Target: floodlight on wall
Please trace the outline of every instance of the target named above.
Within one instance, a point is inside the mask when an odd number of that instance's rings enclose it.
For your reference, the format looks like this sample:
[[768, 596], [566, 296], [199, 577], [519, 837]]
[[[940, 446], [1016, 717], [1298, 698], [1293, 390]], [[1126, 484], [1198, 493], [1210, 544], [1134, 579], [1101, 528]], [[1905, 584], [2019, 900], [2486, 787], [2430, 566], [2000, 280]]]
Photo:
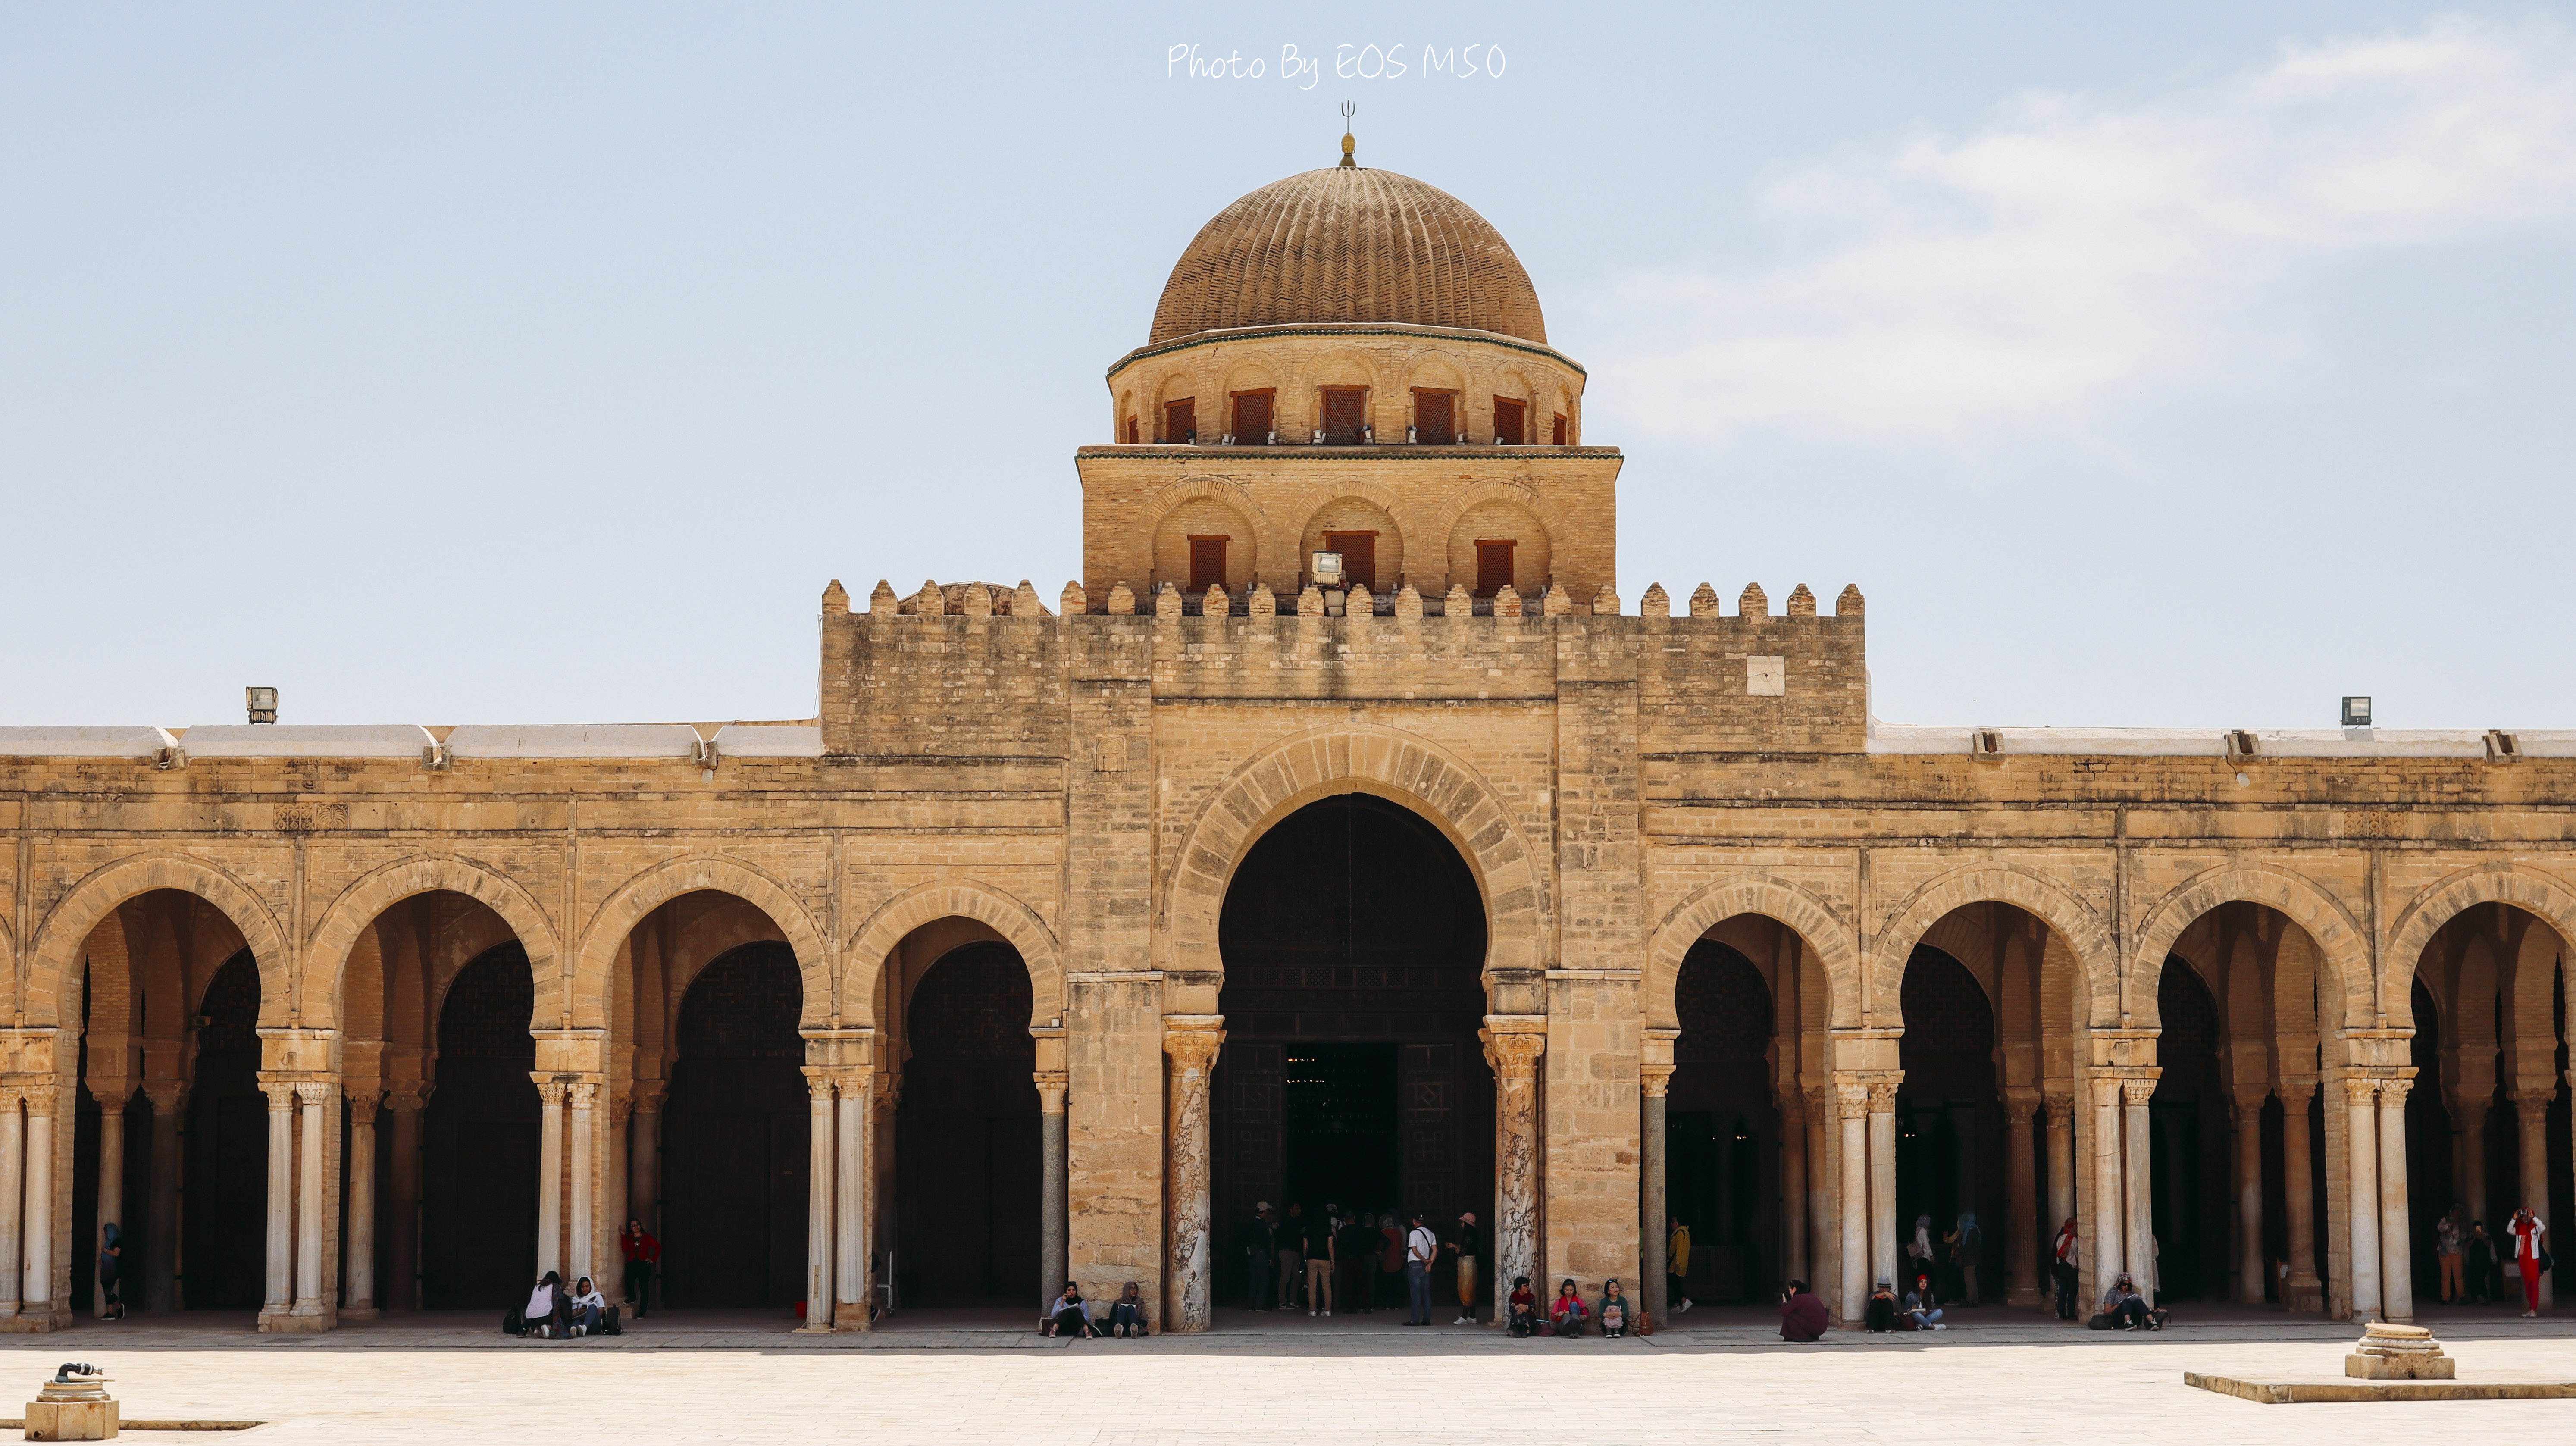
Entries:
[[2341, 701], [2341, 726], [2348, 728], [2363, 728], [2372, 727], [2372, 698], [2368, 696], [2344, 696]]
[[1337, 551], [1317, 551], [1310, 555], [1310, 577], [1319, 588], [1332, 589], [1341, 587], [1344, 581], [1343, 554]]
[[278, 689], [274, 687], [246, 686], [246, 702], [248, 722], [254, 724], [276, 724], [278, 713]]

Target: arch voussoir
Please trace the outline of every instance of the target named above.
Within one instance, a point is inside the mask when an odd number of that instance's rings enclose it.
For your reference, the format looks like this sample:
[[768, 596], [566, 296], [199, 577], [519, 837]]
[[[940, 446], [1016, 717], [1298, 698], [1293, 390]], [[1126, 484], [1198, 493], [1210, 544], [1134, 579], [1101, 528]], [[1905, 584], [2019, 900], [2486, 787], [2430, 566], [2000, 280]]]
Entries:
[[[296, 963], [286, 930], [248, 884], [210, 860], [179, 854], [149, 854], [114, 861], [86, 874], [49, 907], [33, 932], [19, 1006], [29, 1024], [58, 1026], [67, 982], [78, 968], [89, 934], [118, 906], [139, 895], [165, 889], [192, 893], [222, 912], [242, 935], [261, 978], [261, 1024], [284, 1025], [294, 1014]], [[328, 1018], [308, 1022], [328, 1025]]]
[[2117, 1023], [2119, 993], [2117, 953], [2108, 927], [2095, 910], [2058, 884], [2013, 866], [1969, 865], [1919, 887], [1877, 931], [1877, 947], [1866, 965], [1869, 998], [1886, 1023], [1902, 1023], [1896, 1016], [1905, 966], [1916, 946], [1942, 918], [1969, 904], [1989, 902], [2012, 904], [2039, 919], [2057, 934], [2078, 962], [2087, 1022], [2099, 1027]]
[[1680, 968], [1692, 945], [1711, 929], [1729, 919], [1745, 915], [1765, 916], [1794, 931], [1815, 955], [1828, 984], [1828, 1018], [1838, 1027], [1859, 1023], [1858, 990], [1862, 963], [1853, 929], [1824, 900], [1793, 884], [1763, 874], [1722, 879], [1702, 886], [1668, 909], [1649, 935], [1644, 996], [1652, 1024], [1678, 1028], [1676, 993]]
[[1064, 970], [1057, 938], [1038, 911], [1012, 893], [978, 879], [944, 879], [918, 885], [881, 904], [852, 938], [841, 967], [844, 1022], [859, 1023], [870, 1020], [885, 962], [899, 943], [915, 930], [942, 918], [962, 917], [990, 926], [1014, 947], [1028, 973], [1032, 989], [1032, 1028], [1062, 1017], [1066, 1008]]
[[2388, 983], [2382, 992], [2392, 1020], [2411, 1019], [2412, 985], [2423, 955], [2440, 929], [2468, 908], [2491, 903], [2516, 907], [2549, 925], [2566, 945], [2576, 948], [2576, 886], [2518, 862], [2479, 865], [2453, 873], [2421, 889], [2391, 925], [2384, 960]]
[[832, 964], [822, 931], [791, 887], [758, 868], [726, 855], [690, 854], [652, 865], [629, 879], [603, 901], [582, 930], [569, 979], [559, 970], [536, 977], [535, 1020], [568, 1019], [575, 1028], [605, 1028], [608, 1022], [616, 954], [638, 923], [656, 908], [685, 894], [706, 891], [733, 895], [765, 913], [784, 936], [796, 958], [802, 984], [802, 1022], [808, 1026], [824, 1023], [837, 1009]]

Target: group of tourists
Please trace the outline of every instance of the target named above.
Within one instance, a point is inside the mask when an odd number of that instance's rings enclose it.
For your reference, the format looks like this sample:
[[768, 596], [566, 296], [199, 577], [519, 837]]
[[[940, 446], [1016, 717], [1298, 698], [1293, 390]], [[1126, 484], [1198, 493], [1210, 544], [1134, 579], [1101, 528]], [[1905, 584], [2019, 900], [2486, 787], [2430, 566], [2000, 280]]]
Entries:
[[1460, 1310], [1452, 1324], [1475, 1325], [1481, 1231], [1474, 1212], [1461, 1212], [1444, 1239], [1421, 1211], [1400, 1218], [1394, 1210], [1347, 1210], [1331, 1201], [1311, 1213], [1300, 1203], [1290, 1203], [1282, 1216], [1265, 1200], [1236, 1228], [1236, 1246], [1245, 1259], [1247, 1310], [1296, 1310], [1301, 1300], [1309, 1316], [1331, 1317], [1337, 1302], [1347, 1314], [1364, 1314], [1392, 1306], [1400, 1282], [1408, 1310], [1407, 1326], [1432, 1326], [1433, 1280], [1444, 1273], [1454, 1282]]
[[1518, 1339], [1544, 1335], [1560, 1338], [1578, 1338], [1593, 1330], [1608, 1338], [1625, 1337], [1636, 1325], [1635, 1308], [1617, 1277], [1606, 1280], [1598, 1301], [1587, 1307], [1573, 1278], [1563, 1279], [1543, 1318], [1528, 1276], [1518, 1276], [1508, 1297], [1506, 1324], [1508, 1334]]
[[1041, 1329], [1042, 1336], [1081, 1339], [1114, 1338], [1141, 1338], [1149, 1334], [1144, 1300], [1138, 1282], [1128, 1280], [1105, 1316], [1095, 1315], [1092, 1304], [1082, 1296], [1078, 1282], [1068, 1280], [1059, 1296], [1050, 1305]]
[[2520, 1279], [2525, 1318], [2537, 1317], [2540, 1281], [2555, 1265], [2546, 1243], [2547, 1227], [2528, 1205], [2519, 1208], [2505, 1227], [2501, 1243], [2488, 1232], [2482, 1220], [2468, 1219], [2464, 1205], [2455, 1204], [2434, 1225], [2434, 1242], [2439, 1274], [2439, 1300], [2446, 1304], [2487, 1304], [2504, 1293], [2500, 1277], [2504, 1260], [2511, 1260]]
[[[567, 1288], [560, 1273], [549, 1270], [536, 1282], [525, 1305], [507, 1312], [503, 1330], [522, 1337], [561, 1339], [623, 1334], [621, 1306], [609, 1302], [587, 1274], [579, 1277]], [[658, 1240], [647, 1231], [639, 1219], [630, 1219], [618, 1238], [624, 1265], [622, 1287], [625, 1305], [639, 1319], [645, 1315], [652, 1274], [661, 1252]]]

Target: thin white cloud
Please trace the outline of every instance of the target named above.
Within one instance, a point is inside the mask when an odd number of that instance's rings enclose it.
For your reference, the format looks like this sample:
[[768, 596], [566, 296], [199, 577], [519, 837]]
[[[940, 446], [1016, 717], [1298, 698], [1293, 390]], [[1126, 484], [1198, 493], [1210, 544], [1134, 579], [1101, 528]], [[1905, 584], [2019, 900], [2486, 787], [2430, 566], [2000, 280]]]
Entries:
[[1757, 198], [1772, 244], [1768, 261], [1669, 268], [1631, 274], [1597, 299], [1603, 396], [1617, 396], [1623, 424], [1721, 442], [1764, 431], [1820, 440], [1983, 446], [2002, 428], [2081, 426], [2113, 395], [2249, 386], [2283, 375], [2302, 355], [2298, 289], [2317, 268], [2356, 254], [2484, 240], [2576, 219], [2576, 36], [2560, 25], [2444, 17], [2407, 31], [2287, 45], [2268, 66], [2120, 98], [2054, 93], [2018, 96], [1970, 135], [1915, 134], [1876, 148], [1856, 147], [1777, 171]]

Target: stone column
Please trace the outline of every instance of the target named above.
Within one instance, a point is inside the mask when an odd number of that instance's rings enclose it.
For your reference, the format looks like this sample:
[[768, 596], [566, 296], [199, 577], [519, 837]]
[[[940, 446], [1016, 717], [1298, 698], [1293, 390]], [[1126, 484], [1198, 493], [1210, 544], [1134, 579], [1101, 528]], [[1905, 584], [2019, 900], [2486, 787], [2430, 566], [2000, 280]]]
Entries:
[[836, 1138], [836, 1086], [829, 1068], [805, 1066], [809, 1089], [809, 1182], [806, 1303], [804, 1331], [830, 1332], [834, 1327], [837, 1203], [837, 1186], [841, 1160]]
[[834, 1265], [834, 1329], [842, 1331], [864, 1331], [871, 1327], [869, 1286], [871, 1265], [869, 1185], [874, 1117], [873, 1068], [865, 1066], [845, 1072], [838, 1081], [838, 1116], [836, 1140], [834, 1218], [836, 1258]]
[[2366, 1077], [2348, 1077], [2342, 1080], [2347, 1114], [2347, 1168], [2351, 1249], [2352, 1313], [2356, 1319], [2375, 1319], [2381, 1307], [2378, 1213], [2373, 1204], [2378, 1200], [2376, 1095], [2379, 1081]]
[[[2497, 1215], [2509, 1222], [2514, 1207], [2529, 1203], [2538, 1217], [2547, 1223], [2548, 1184], [2547, 1111], [2555, 1091], [2551, 1088], [2515, 1089], [2511, 1095], [2518, 1121], [2519, 1162], [2518, 1201], [2500, 1202]], [[2508, 1295], [2520, 1291], [2518, 1269], [2509, 1253], [2514, 1239], [2491, 1222], [2490, 1235], [2498, 1241]], [[2541, 1309], [2550, 1309], [2554, 1300], [2552, 1273], [2543, 1273], [2538, 1284]], [[2559, 1251], [2553, 1242], [2553, 1257]]]
[[[2392, 1078], [2379, 1081], [2377, 1132], [2380, 1195], [2378, 1204], [2381, 1250], [2381, 1293], [2383, 1318], [2390, 1322], [2411, 1323], [2414, 1318], [2411, 1279], [2411, 1234], [2405, 1108], [2413, 1080]], [[2368, 1202], [2357, 1200], [2356, 1213], [2368, 1209]]]
[[2269, 1092], [2267, 1088], [2247, 1088], [2235, 1092], [2236, 1138], [2235, 1165], [2239, 1243], [2239, 1300], [2259, 1306], [2266, 1300], [2265, 1263], [2263, 1256], [2264, 1233], [2260, 1117]]
[[595, 1243], [594, 1179], [596, 1164], [593, 1123], [598, 1084], [584, 1082], [570, 1084], [565, 1092], [569, 1118], [569, 1209], [566, 1280], [575, 1283], [582, 1275], [596, 1275], [591, 1261]]
[[2451, 1114], [2455, 1121], [2460, 1165], [2458, 1198], [2465, 1204], [2469, 1220], [2488, 1219], [2485, 1131], [2492, 1094], [2474, 1096], [2458, 1095], [2451, 1101]]
[[1837, 1315], [1847, 1322], [1861, 1319], [1870, 1290], [1871, 1247], [1869, 1242], [1871, 1217], [1869, 1147], [1870, 1090], [1865, 1084], [1844, 1084], [1836, 1086], [1836, 1104], [1840, 1123], [1839, 1178], [1841, 1187], [1840, 1278]]
[[2317, 1088], [2314, 1078], [2284, 1079], [2275, 1091], [2283, 1102], [2284, 1121], [2285, 1233], [2288, 1272], [2283, 1284], [2284, 1308], [2296, 1311], [2323, 1311], [2323, 1284], [2317, 1272], [2310, 1106]]
[[2155, 1079], [2126, 1078], [2121, 1081], [2121, 1094], [2125, 1107], [2125, 1189], [2126, 1207], [2124, 1250], [2128, 1268], [2143, 1297], [2152, 1305], [2161, 1289], [2153, 1236], [2152, 1149], [2150, 1103], [2156, 1086]]
[[1667, 1319], [1668, 1230], [1668, 1170], [1666, 1130], [1669, 1080], [1674, 1066], [1667, 1064], [1648, 1064], [1641, 1067], [1642, 1145], [1641, 1194], [1642, 1295], [1646, 1320], [1659, 1326]]
[[2076, 1216], [2078, 1194], [2074, 1158], [2074, 1125], [2076, 1101], [2072, 1093], [2043, 1096], [2048, 1166], [2048, 1209], [2045, 1222], [2052, 1252], [2054, 1239], [2066, 1221]]
[[21, 1110], [23, 1090], [15, 1086], [0, 1088], [0, 1319], [20, 1314], [23, 1249], [21, 1209], [23, 1202], [24, 1131]]
[[[1803, 1098], [1794, 1089], [1781, 1092], [1781, 1189], [1784, 1274], [1791, 1278], [1812, 1280], [1809, 1252], [1808, 1212], [1810, 1204], [1808, 1130]], [[1655, 1222], [1659, 1240], [1663, 1221]]]
[[53, 1187], [55, 1108], [60, 1095], [56, 1085], [29, 1086], [25, 1092], [27, 1112], [23, 1207], [24, 1273], [21, 1294], [21, 1310], [51, 1319], [53, 1281]]
[[268, 1152], [263, 1316], [281, 1315], [292, 1309], [294, 1248], [293, 1225], [296, 1181], [294, 1177], [296, 1089], [291, 1082], [262, 1082], [268, 1105]]
[[1841, 1305], [1840, 1229], [1835, 1207], [1840, 1195], [1836, 1160], [1840, 1143], [1840, 1121], [1836, 1090], [1828, 1086], [1807, 1090], [1806, 1124], [1808, 1172], [1806, 1177], [1810, 1280], [1814, 1292], [1834, 1310]]
[[2006, 1098], [2007, 1144], [2007, 1202], [2005, 1239], [2008, 1261], [2006, 1305], [2028, 1307], [2041, 1303], [2035, 1223], [2039, 1204], [2035, 1179], [2033, 1118], [2041, 1102], [2035, 1091], [2015, 1091]]
[[1066, 1073], [1060, 1070], [1034, 1072], [1041, 1105], [1041, 1210], [1040, 1309], [1051, 1300], [1067, 1278], [1067, 1196]]
[[388, 1096], [385, 1107], [391, 1112], [386, 1196], [383, 1207], [388, 1248], [388, 1278], [383, 1284], [383, 1302], [392, 1309], [415, 1312], [420, 1308], [418, 1231], [420, 1188], [420, 1120], [428, 1089], [416, 1087], [398, 1087]]
[[541, 1121], [537, 1235], [537, 1269], [540, 1277], [551, 1270], [559, 1273], [562, 1261], [561, 1222], [564, 1111], [566, 1086], [548, 1078], [537, 1081], [541, 1099]]
[[2085, 1277], [2079, 1284], [2079, 1298], [2089, 1306], [2127, 1266], [2120, 1097], [2122, 1081], [2117, 1077], [2099, 1077], [2089, 1081], [2093, 1094], [2094, 1119], [2090, 1142], [2093, 1156], [2095, 1217], [2083, 1245]]
[[1209, 1328], [1211, 1307], [1211, 1230], [1209, 1132], [1210, 1074], [1224, 1035], [1219, 1016], [1177, 1016], [1167, 1019], [1163, 1045], [1168, 1059], [1166, 1204], [1168, 1227], [1167, 1307], [1163, 1330], [1183, 1333], [1202, 1332]]
[[345, 1318], [369, 1319], [379, 1315], [374, 1267], [377, 1210], [375, 1182], [376, 1164], [375, 1131], [378, 1097], [372, 1090], [349, 1098], [350, 1138], [347, 1171], [347, 1236], [344, 1248], [348, 1301], [339, 1314]]
[[[1978, 1208], [1976, 1133], [1976, 1109], [1974, 1104], [1953, 1104], [1948, 1109], [1954, 1139], [1957, 1194], [1951, 1227], [1955, 1229], [1958, 1215], [1976, 1212]], [[1963, 1266], [1963, 1286], [1965, 1302], [1972, 1306], [1981, 1304], [1980, 1259], [1972, 1258]], [[1933, 1235], [1937, 1247], [1945, 1231], [1937, 1220]]]
[[1869, 1257], [1874, 1277], [1894, 1280], [1896, 1272], [1898, 1226], [1896, 1208], [1896, 1137], [1894, 1106], [1898, 1083], [1878, 1080], [1867, 1085], [1870, 1108], [1868, 1123], [1867, 1177], [1869, 1192], [1868, 1226], [1870, 1233]]
[[323, 1315], [327, 1306], [322, 1297], [323, 1218], [325, 1141], [324, 1128], [333, 1089], [327, 1083], [305, 1082], [293, 1087], [299, 1106], [300, 1130], [295, 1231], [294, 1315]]
[[182, 1163], [180, 1126], [183, 1118], [187, 1090], [176, 1082], [156, 1081], [144, 1086], [152, 1111], [150, 1158], [150, 1205], [141, 1284], [145, 1309], [155, 1312], [175, 1311], [181, 1306], [177, 1268], [178, 1216]]
[[1492, 1032], [1488, 1037], [1497, 1070], [1498, 1208], [1493, 1237], [1495, 1280], [1507, 1283], [1521, 1274], [1540, 1279], [1537, 1231], [1538, 1180], [1537, 1151], [1539, 1116], [1537, 1089], [1537, 1066], [1546, 1046], [1546, 1035], [1535, 1032]]
[[[121, 1238], [125, 1215], [124, 1203], [125, 1105], [132, 1092], [121, 1084], [104, 1092], [92, 1089], [101, 1106], [100, 1142], [97, 1169], [96, 1213], [98, 1238], [92, 1247], [93, 1253], [104, 1250], [107, 1229], [112, 1225], [119, 1228]], [[105, 1287], [96, 1283], [96, 1271], [91, 1271], [95, 1313], [103, 1317], [106, 1311]], [[137, 1251], [125, 1249], [122, 1254], [129, 1260]]]

